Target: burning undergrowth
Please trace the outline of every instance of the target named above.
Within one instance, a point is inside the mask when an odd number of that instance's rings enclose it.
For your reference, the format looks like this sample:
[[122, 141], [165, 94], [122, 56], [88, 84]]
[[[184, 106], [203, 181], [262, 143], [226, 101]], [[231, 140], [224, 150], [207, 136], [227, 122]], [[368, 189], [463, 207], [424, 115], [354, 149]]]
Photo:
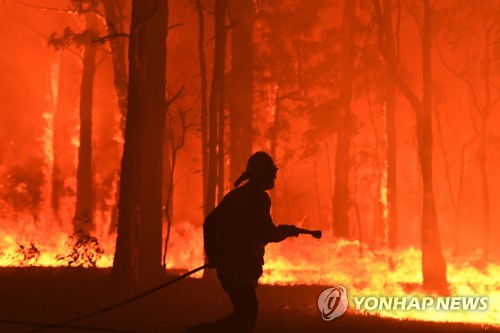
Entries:
[[17, 252], [21, 257], [22, 255], [22, 260], [19, 266], [26, 266], [37, 265], [40, 257], [40, 252], [33, 242], [32, 244], [32, 242], [28, 244], [20, 244], [18, 249]]
[[[373, 249], [360, 242], [334, 239], [330, 230], [324, 230], [324, 237], [320, 241], [306, 235], [290, 239], [278, 244], [269, 244], [266, 249], [264, 272], [260, 283], [272, 285], [322, 285], [326, 287], [344, 286], [352, 303], [352, 297], [386, 297], [390, 296], [421, 297], [430, 293], [421, 288], [422, 279], [421, 266], [421, 252], [413, 248], [400, 249], [396, 251], [390, 251], [383, 249]], [[111, 267], [114, 251], [113, 240], [116, 235], [112, 234], [105, 238], [98, 230], [89, 235], [78, 233], [68, 238], [72, 231], [55, 228], [50, 237], [37, 237], [36, 233], [20, 233], [16, 235], [31, 235], [30, 239], [15, 236], [7, 230], [0, 231], [0, 266], [59, 266], [82, 267]], [[454, 258], [447, 256], [448, 267], [449, 295], [468, 296], [487, 296], [489, 300], [488, 311], [436, 311], [431, 309], [424, 311], [372, 311], [371, 314], [402, 319], [416, 319], [432, 321], [445, 321], [480, 323], [500, 325], [500, 286], [497, 279], [500, 274], [500, 263], [492, 261], [484, 262], [479, 253], [476, 258]], [[167, 268], [190, 269], [200, 266], [204, 263], [202, 228], [194, 225], [187, 221], [172, 224], [172, 231], [168, 249]], [[353, 313], [358, 311], [349, 308]]]
[[96, 237], [80, 233], [70, 237], [67, 243], [70, 252], [66, 255], [57, 255], [56, 259], [70, 267], [97, 267], [97, 264], [104, 253], [104, 251]]
[[64, 242], [64, 246], [56, 250], [33, 241], [29, 242], [17, 241], [14, 238], [6, 236], [2, 239], [3, 246], [0, 252], [0, 266], [20, 267], [35, 266], [61, 266], [90, 268], [101, 266], [100, 262], [105, 252], [103, 248], [96, 237], [88, 235], [75, 235], [70, 237]]

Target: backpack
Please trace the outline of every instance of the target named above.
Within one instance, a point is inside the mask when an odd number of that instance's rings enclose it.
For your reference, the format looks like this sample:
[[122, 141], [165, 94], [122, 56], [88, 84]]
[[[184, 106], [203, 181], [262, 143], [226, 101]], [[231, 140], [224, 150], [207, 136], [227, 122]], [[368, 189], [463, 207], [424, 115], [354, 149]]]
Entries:
[[220, 208], [216, 207], [205, 219], [203, 225], [204, 248], [208, 264], [211, 266], [216, 267], [217, 263], [218, 246], [219, 236], [219, 230], [221, 223]]

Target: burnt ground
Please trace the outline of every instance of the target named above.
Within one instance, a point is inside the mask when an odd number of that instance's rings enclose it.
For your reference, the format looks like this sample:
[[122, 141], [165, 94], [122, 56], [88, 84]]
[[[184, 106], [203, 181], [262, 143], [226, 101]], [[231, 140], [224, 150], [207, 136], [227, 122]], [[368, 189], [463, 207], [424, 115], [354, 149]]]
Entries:
[[[10, 333], [27, 332], [36, 327], [7, 324], [4, 320], [56, 323], [102, 308], [133, 295], [140, 293], [140, 289], [119, 292], [107, 283], [107, 269], [34, 268], [0, 268], [0, 322], [0, 332]], [[268, 286], [262, 285], [257, 288], [259, 300], [259, 317], [256, 332], [451, 332], [500, 332], [498, 328], [464, 324], [403, 321], [377, 317], [346, 314], [330, 322], [323, 321], [316, 307], [316, 299], [325, 286]], [[226, 296], [215, 279], [185, 279], [177, 283], [145, 298], [105, 314], [76, 323], [75, 325], [100, 328], [112, 328], [135, 332], [178, 332], [190, 325], [215, 320], [228, 314], [231, 308]], [[52, 328], [46, 332], [88, 332], [92, 330], [67, 328]], [[172, 277], [181, 272], [170, 271], [168, 276]]]

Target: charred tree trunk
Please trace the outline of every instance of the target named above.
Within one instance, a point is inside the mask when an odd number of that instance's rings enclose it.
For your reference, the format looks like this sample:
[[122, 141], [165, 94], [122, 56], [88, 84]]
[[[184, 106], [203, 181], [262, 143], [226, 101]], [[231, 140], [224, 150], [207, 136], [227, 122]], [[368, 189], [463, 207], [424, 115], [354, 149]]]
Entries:
[[[280, 104], [281, 100], [280, 95], [280, 87], [277, 83], [274, 105], [275, 109], [273, 122], [269, 129], [270, 151], [270, 155], [274, 161], [277, 161], [277, 145], [278, 135], [281, 123], [281, 115]], [[271, 205], [271, 212], [273, 216], [277, 217], [277, 205]], [[277, 191], [275, 190], [269, 193], [272, 202], [274, 202], [277, 195]]]
[[218, 129], [221, 124], [217, 124], [220, 107], [220, 95], [223, 89], [224, 75], [225, 43], [226, 36], [225, 27], [225, 22], [227, 6], [227, 0], [215, 0], [215, 51], [211, 90], [209, 104], [209, 140], [208, 145], [209, 152], [207, 188], [207, 193], [204, 205], [205, 212], [209, 212], [214, 209], [215, 203], [217, 184], [218, 157], [217, 153], [218, 145]]
[[[111, 50], [113, 73], [113, 80], [118, 100], [118, 104], [121, 116], [120, 121], [120, 129], [124, 137], [125, 122], [127, 111], [127, 100], [128, 78], [126, 64], [126, 44], [127, 40], [122, 36], [116, 36], [124, 32], [122, 13], [124, 4], [124, 0], [103, 0], [106, 21], [107, 25], [108, 35], [112, 36], [109, 40]], [[118, 218], [118, 205], [120, 195], [119, 188], [119, 181], [117, 181], [116, 202], [113, 210], [111, 226], [109, 232], [111, 233], [115, 232]]]
[[253, 1], [247, 0], [230, 1], [229, 15], [232, 27], [231, 32], [231, 80], [229, 125], [230, 131], [230, 144], [229, 149], [230, 167], [229, 180], [234, 181], [245, 170], [246, 162], [252, 151], [253, 132], [252, 121], [253, 97], [253, 22], [254, 18], [253, 11]]
[[63, 195], [65, 195], [64, 180], [67, 176], [67, 170], [69, 169], [65, 164], [65, 160], [67, 164], [68, 158], [65, 158], [65, 152], [69, 152], [71, 143], [67, 139], [71, 134], [69, 127], [67, 125], [69, 121], [69, 113], [65, 112], [68, 106], [63, 96], [68, 96], [67, 86], [64, 79], [65, 75], [65, 67], [64, 60], [61, 60], [60, 75], [59, 74], [58, 91], [56, 105], [53, 122], [53, 148], [52, 180], [51, 205], [54, 216], [59, 223], [61, 222], [60, 217], [60, 200]]
[[[165, 240], [163, 245], [162, 266], [166, 268], [166, 265], [168, 245], [170, 238], [171, 229], [173, 217], [173, 208], [174, 186], [174, 179], [177, 156], [177, 150], [174, 146], [169, 159], [169, 153], [168, 149], [164, 149], [164, 163], [163, 176], [164, 181], [163, 190], [164, 208], [167, 225]], [[167, 146], [166, 141], [163, 145]]]
[[[218, 111], [219, 124], [218, 127], [218, 150], [217, 154], [218, 162], [218, 168], [217, 191], [217, 201], [220, 202], [222, 201], [224, 195], [225, 165], [224, 161], [225, 157], [225, 147], [224, 143], [225, 133], [225, 124], [224, 101], [224, 84], [222, 82], [221, 89], [219, 92]], [[224, 82], [224, 75], [223, 77], [223, 82]]]
[[[111, 50], [113, 73], [113, 80], [118, 100], [118, 104], [121, 114], [120, 129], [124, 132], [125, 121], [127, 110], [127, 85], [128, 81], [126, 65], [126, 38], [117, 36], [109, 38], [109, 41]], [[111, 36], [123, 33], [122, 13], [123, 7], [123, 0], [103, 0], [108, 33]]]
[[[201, 138], [202, 160], [202, 179], [203, 201], [205, 204], [207, 195], [208, 165], [208, 114], [207, 95], [208, 95], [206, 62], [205, 49], [204, 24], [204, 18], [201, 0], [196, 0], [199, 30], [198, 45], [200, 69], [201, 91]], [[204, 204], [204, 216], [207, 216], [210, 211], [207, 211], [207, 208]]]
[[[278, 134], [279, 129], [280, 125], [280, 104], [281, 100], [280, 95], [280, 87], [281, 86], [277, 85], [275, 99], [274, 103], [275, 109], [273, 122], [269, 129], [270, 149], [270, 154], [272, 158], [276, 161], [276, 153]], [[274, 194], [274, 190], [271, 195]]]
[[162, 165], [164, 130], [166, 114], [166, 63], [167, 57], [166, 44], [168, 20], [168, 0], [156, 0], [151, 3], [158, 7], [156, 14], [147, 25], [145, 37], [147, 58], [146, 69], [145, 99], [143, 106], [145, 118], [145, 129], [143, 141], [142, 163], [144, 167], [141, 168], [141, 192], [140, 204], [141, 210], [139, 236], [139, 279], [143, 281], [160, 276], [163, 270], [162, 265], [162, 223], [163, 219], [162, 184]]
[[[93, 44], [90, 38], [84, 47], [82, 79], [80, 89], [80, 143], [78, 151], [77, 184], [76, 204], [74, 220], [74, 233], [78, 235], [88, 235], [92, 229], [92, 117], [93, 89], [95, 70], [96, 46]], [[94, 15], [89, 13], [86, 16], [87, 31], [92, 32], [95, 30], [97, 23]]]
[[348, 185], [349, 173], [349, 154], [352, 136], [352, 132], [353, 122], [351, 110], [352, 89], [355, 51], [354, 48], [354, 31], [356, 0], [344, 1], [344, 8], [342, 34], [342, 52], [340, 84], [340, 92], [339, 129], [337, 135], [337, 143], [335, 167], [335, 179], [333, 203], [333, 227], [335, 236], [344, 238], [349, 236], [349, 221], [348, 217], [349, 207], [349, 189]]
[[440, 234], [433, 190], [432, 163], [432, 86], [431, 63], [431, 25], [432, 21], [429, 0], [424, 0], [424, 7], [423, 38], [422, 44], [423, 60], [423, 97], [422, 110], [417, 110], [417, 133], [419, 153], [419, 157], [421, 168], [423, 188], [422, 236], [422, 259], [423, 281], [424, 288], [442, 291], [447, 290], [446, 265], [442, 252], [440, 240]]
[[[163, 164], [162, 175], [163, 173], [162, 182], [162, 202], [164, 203], [163, 208], [168, 221], [168, 217], [172, 218], [173, 214], [173, 194], [172, 196], [173, 188], [173, 174], [175, 165], [175, 161], [173, 157], [174, 152], [171, 152], [171, 147], [169, 150], [169, 140], [165, 134], [163, 144]], [[166, 124], [169, 123], [167, 119]]]
[[125, 140], [121, 171], [118, 232], [112, 275], [112, 279], [125, 284], [149, 281], [158, 277], [162, 270], [161, 260], [162, 248], [162, 203], [161, 199], [162, 153], [163, 129], [166, 109], [165, 94], [166, 56], [166, 44], [168, 12], [167, 0], [132, 0], [132, 18], [130, 35], [128, 105], [125, 133]]
[[[387, 204], [388, 244], [389, 248], [394, 249], [397, 247], [398, 239], [397, 204], [397, 186], [396, 169], [397, 157], [396, 134], [396, 87], [393, 80], [388, 80], [386, 88], [387, 89], [385, 126], [386, 130], [387, 156]], [[396, 59], [395, 45], [394, 41], [392, 21], [391, 16], [392, 0], [384, 0], [384, 9], [386, 28], [385, 26], [386, 36], [387, 50], [391, 53], [391, 57]]]
[[[379, 148], [383, 145], [379, 138], [372, 107], [370, 92], [367, 92], [368, 111], [374, 139], [375, 143], [374, 160], [374, 166], [377, 171], [376, 184], [377, 191], [374, 206], [373, 240], [373, 248], [379, 248], [386, 245], [387, 241], [386, 236], [386, 221], [384, 217], [384, 204], [382, 196], [383, 192], [383, 188], [386, 184], [385, 174], [386, 170], [382, 163], [380, 161], [380, 157]], [[357, 202], [357, 172], [360, 165], [356, 162], [354, 170], [355, 174], [353, 178], [355, 180], [353, 186], [356, 215], [360, 232], [361, 235], [359, 205]], [[357, 156], [355, 151], [353, 156]], [[386, 143], [385, 139], [382, 143]], [[354, 146], [354, 150], [356, 150], [356, 146]], [[360, 236], [359, 240], [362, 241]]]

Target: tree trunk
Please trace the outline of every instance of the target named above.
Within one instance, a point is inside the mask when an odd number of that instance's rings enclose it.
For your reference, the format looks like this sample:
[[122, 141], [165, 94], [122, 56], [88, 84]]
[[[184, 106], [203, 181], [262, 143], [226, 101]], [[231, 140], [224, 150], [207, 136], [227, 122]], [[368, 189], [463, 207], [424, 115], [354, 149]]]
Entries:
[[[208, 93], [207, 82], [207, 76], [204, 33], [204, 21], [203, 10], [201, 0], [196, 0], [197, 11], [198, 15], [199, 35], [198, 39], [199, 61], [200, 65], [201, 95], [201, 138], [202, 160], [202, 179], [203, 201], [205, 204], [207, 193], [208, 167], [208, 114], [207, 97]], [[204, 216], [207, 216], [210, 211], [207, 211], [207, 208], [204, 204]]]
[[232, 27], [231, 32], [231, 70], [230, 113], [229, 117], [230, 127], [230, 145], [229, 149], [230, 165], [230, 171], [229, 178], [231, 182], [235, 180], [245, 170], [246, 162], [252, 151], [253, 130], [252, 123], [253, 95], [253, 23], [254, 19], [253, 10], [253, 2], [249, 0], [234, 0], [230, 2], [229, 15]]
[[[224, 195], [225, 165], [224, 161], [225, 155], [225, 147], [224, 143], [225, 133], [225, 125], [224, 102], [224, 83], [221, 84], [221, 88], [219, 92], [218, 111], [219, 122], [218, 131], [218, 150], [217, 154], [218, 162], [217, 197], [217, 201], [220, 202], [222, 201]], [[224, 82], [224, 75], [222, 81]]]
[[274, 105], [275, 109], [273, 122], [269, 129], [270, 151], [270, 155], [276, 162], [276, 153], [278, 134], [280, 126], [280, 86], [277, 84]]
[[415, 94], [400, 76], [397, 69], [397, 61], [389, 51], [383, 37], [387, 38], [387, 25], [378, 0], [372, 0], [378, 17], [380, 29], [378, 39], [379, 48], [392, 79], [406, 98], [416, 113], [417, 129], [418, 154], [422, 177], [423, 189], [423, 201], [421, 235], [422, 259], [423, 287], [427, 289], [442, 292], [447, 292], [446, 265], [441, 249], [440, 236], [432, 184], [432, 87], [431, 64], [431, 12], [429, 0], [424, 0], [424, 15], [422, 49], [423, 67], [423, 101], [421, 102]]
[[[74, 219], [74, 233], [78, 235], [88, 235], [92, 229], [92, 136], [92, 118], [93, 88], [95, 69], [96, 46], [90, 41], [84, 46], [83, 67], [83, 71], [80, 89], [80, 142], [78, 152], [77, 183], [76, 205]], [[86, 14], [86, 29], [90, 31], [94, 31], [97, 25], [96, 19], [92, 13]]]
[[417, 110], [417, 132], [419, 155], [422, 176], [423, 188], [423, 203], [422, 226], [421, 236], [422, 238], [422, 262], [423, 282], [424, 288], [444, 292], [447, 290], [446, 265], [442, 252], [440, 240], [440, 235], [433, 191], [432, 162], [432, 87], [431, 64], [431, 12], [429, 0], [424, 0], [424, 7], [423, 38], [422, 44], [423, 60], [423, 98], [422, 109]]
[[[377, 171], [376, 184], [377, 191], [374, 206], [373, 239], [372, 243], [373, 248], [380, 248], [387, 245], [386, 232], [386, 219], [385, 214], [386, 205], [383, 201], [387, 199], [383, 197], [384, 193], [384, 186], [386, 190], [386, 168], [384, 164], [380, 162], [380, 157], [379, 148], [382, 146], [377, 129], [372, 107], [370, 92], [367, 92], [367, 97], [369, 116], [375, 142], [374, 161], [374, 166]], [[359, 209], [359, 205], [357, 202], [357, 172], [359, 167], [356, 162], [354, 170], [355, 174], [353, 178], [355, 180], [353, 188], [356, 213], [358, 224], [360, 226]], [[353, 156], [357, 156], [355, 151]], [[385, 139], [382, 143], [386, 143]], [[357, 148], [354, 145], [354, 150]], [[361, 238], [359, 238], [359, 239], [361, 243]]]
[[218, 127], [217, 123], [220, 107], [220, 96], [222, 89], [224, 78], [225, 41], [226, 34], [225, 29], [225, 23], [227, 4], [227, 0], [215, 0], [215, 50], [212, 82], [209, 105], [209, 154], [207, 188], [206, 200], [204, 205], [205, 212], [209, 212], [214, 209], [215, 203], [217, 183], [218, 157], [217, 153], [218, 143]]
[[355, 50], [354, 49], [354, 33], [356, 0], [345, 0], [344, 5], [342, 36], [342, 52], [340, 84], [340, 95], [339, 128], [337, 136], [337, 143], [335, 169], [335, 179], [333, 205], [333, 227], [335, 236], [344, 238], [349, 236], [349, 221], [348, 217], [349, 207], [349, 189], [348, 185], [349, 171], [349, 153], [352, 136], [352, 122], [351, 105]]
[[67, 165], [69, 159], [65, 157], [66, 152], [70, 151], [71, 145], [70, 141], [66, 139], [71, 135], [70, 125], [68, 126], [70, 114], [67, 110], [66, 98], [62, 98], [71, 94], [67, 90], [68, 86], [65, 82], [65, 69], [66, 67], [64, 57], [61, 57], [61, 64], [59, 77], [57, 98], [53, 121], [53, 150], [52, 181], [51, 205], [54, 216], [58, 223], [61, 223], [60, 210], [60, 199], [65, 194], [64, 179], [68, 176], [67, 173], [68, 168]]
[[[173, 194], [172, 196], [173, 188], [173, 178], [174, 166], [175, 162], [172, 155], [174, 154], [169, 147], [169, 141], [165, 136], [163, 143], [163, 164], [162, 175], [163, 173], [162, 182], [162, 199], [164, 212], [166, 217], [172, 218], [173, 214]], [[168, 119], [165, 123], [168, 124]]]
[[[113, 72], [113, 80], [118, 100], [118, 104], [121, 114], [120, 129], [124, 131], [125, 122], [127, 110], [127, 85], [128, 81], [126, 67], [126, 45], [127, 39], [123, 37], [114, 37], [109, 39], [111, 51]], [[124, 0], [103, 0], [106, 21], [109, 35], [120, 33], [123, 33], [123, 24], [120, 11], [123, 4], [120, 3]]]
[[[394, 249], [397, 247], [398, 239], [397, 207], [397, 186], [396, 169], [397, 157], [396, 134], [396, 87], [393, 80], [388, 80], [386, 88], [387, 89], [385, 125], [386, 129], [387, 157], [387, 206], [388, 242], [389, 248]], [[392, 0], [384, 0], [384, 11], [386, 18], [386, 25], [385, 29], [386, 35], [387, 49], [391, 54], [392, 58], [396, 58], [391, 15]]]
[[482, 213], [483, 251], [483, 257], [486, 261], [489, 257], [490, 247], [490, 202], [489, 189], [486, 165], [487, 136], [487, 120], [483, 119], [481, 124], [480, 141], [480, 145], [478, 157], [479, 162], [481, 185], [481, 195], [483, 203], [482, 208]]
[[[270, 151], [270, 155], [274, 161], [277, 161], [277, 145], [278, 135], [281, 123], [281, 117], [280, 103], [281, 99], [280, 92], [280, 87], [277, 83], [274, 104], [274, 117], [273, 122], [269, 129]], [[278, 216], [277, 211], [277, 205], [271, 205], [271, 210], [272, 216], [276, 217]], [[269, 194], [272, 202], [276, 202], [275, 201], [277, 194], [276, 190], [269, 192]]]
[[161, 265], [162, 243], [162, 210], [161, 191], [163, 130], [166, 108], [165, 98], [166, 46], [168, 11], [167, 0], [133, 0], [129, 55], [129, 71], [128, 106], [125, 130], [125, 140], [121, 171], [118, 232], [114, 263], [111, 276], [114, 280], [125, 284], [150, 281], [157, 278], [163, 270]]
[[[127, 109], [127, 100], [128, 78], [126, 64], [126, 45], [127, 39], [122, 36], [118, 37], [113, 37], [109, 39], [111, 51], [113, 72], [113, 80], [118, 100], [118, 104], [121, 116], [120, 119], [120, 129], [124, 137], [124, 132]], [[103, 0], [106, 22], [109, 35], [124, 33], [122, 12], [124, 3], [124, 0]], [[118, 205], [120, 195], [119, 188], [119, 180], [117, 180], [116, 203], [113, 208], [112, 221], [109, 232], [115, 233], [118, 217]], [[117, 170], [118, 175], [121, 170]]]
[[[173, 208], [174, 186], [174, 179], [177, 156], [177, 149], [172, 146], [172, 151], [169, 159], [169, 151], [166, 147], [164, 150], [164, 154], [163, 185], [163, 196], [164, 208], [167, 225], [165, 240], [163, 245], [162, 266], [166, 268], [166, 265], [168, 245], [170, 239], [171, 229], [173, 217]], [[166, 140], [166, 139], [163, 146], [167, 147]], [[171, 140], [174, 140], [173, 136]]]
[[166, 115], [166, 63], [167, 55], [166, 44], [168, 20], [168, 0], [157, 0], [152, 3], [159, 3], [156, 14], [146, 27], [145, 41], [147, 58], [146, 69], [145, 99], [143, 102], [145, 114], [145, 129], [143, 143], [143, 149], [141, 175], [141, 197], [140, 201], [141, 213], [141, 224], [139, 235], [139, 279], [143, 281], [159, 276], [163, 272], [162, 263], [162, 223], [163, 219], [162, 184], [162, 163], [165, 119]]
[[[491, 89], [492, 85], [491, 80], [491, 65], [490, 50], [491, 36], [493, 25], [484, 24], [485, 36], [484, 59], [484, 71], [485, 97], [484, 108], [480, 112], [481, 119], [480, 138], [479, 160], [481, 184], [481, 194], [483, 202], [483, 253], [483, 259], [488, 260], [490, 249], [490, 198], [489, 189], [486, 166], [487, 148], [487, 132], [488, 120], [493, 104], [491, 96]], [[486, 22], [486, 17], [484, 21]]]

